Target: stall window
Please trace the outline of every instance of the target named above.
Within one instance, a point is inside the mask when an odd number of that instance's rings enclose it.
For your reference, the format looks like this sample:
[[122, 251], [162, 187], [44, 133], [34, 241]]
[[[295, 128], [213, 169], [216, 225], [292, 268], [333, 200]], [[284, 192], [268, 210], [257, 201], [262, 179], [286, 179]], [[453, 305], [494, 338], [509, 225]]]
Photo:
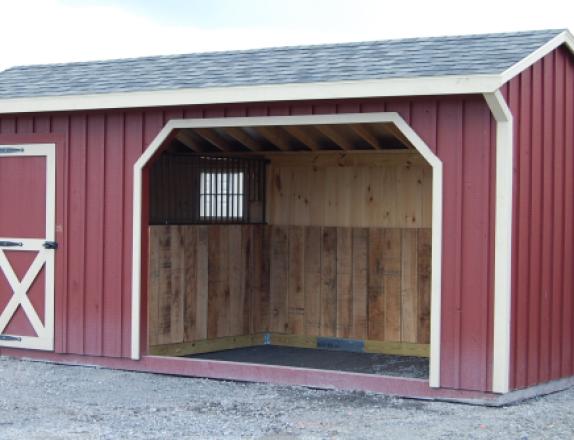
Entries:
[[200, 180], [199, 217], [204, 220], [223, 218], [241, 220], [244, 216], [244, 205], [245, 201], [244, 182], [244, 172], [202, 172], [200, 175]]

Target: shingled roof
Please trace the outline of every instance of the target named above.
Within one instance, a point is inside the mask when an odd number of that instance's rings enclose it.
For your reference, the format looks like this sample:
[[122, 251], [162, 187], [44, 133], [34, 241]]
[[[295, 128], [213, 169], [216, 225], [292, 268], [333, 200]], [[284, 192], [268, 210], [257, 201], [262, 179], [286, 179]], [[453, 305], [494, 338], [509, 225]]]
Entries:
[[113, 93], [259, 85], [268, 85], [444, 76], [500, 74], [558, 35], [563, 30], [537, 31], [428, 38], [416, 38], [356, 43], [287, 47], [251, 50], [148, 57], [102, 61], [13, 67], [0, 73], [0, 99]]

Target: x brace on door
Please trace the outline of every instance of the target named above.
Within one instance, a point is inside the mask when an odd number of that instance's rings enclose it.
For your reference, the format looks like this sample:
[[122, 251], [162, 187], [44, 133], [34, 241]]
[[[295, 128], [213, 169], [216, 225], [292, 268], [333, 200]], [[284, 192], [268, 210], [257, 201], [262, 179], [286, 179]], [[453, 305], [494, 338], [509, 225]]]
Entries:
[[42, 323], [39, 317], [27, 296], [27, 292], [45, 264], [48, 251], [40, 250], [23, 278], [19, 281], [4, 252], [0, 249], [0, 269], [4, 274], [13, 291], [13, 295], [6, 306], [4, 310], [0, 315], [0, 333], [2, 333], [14, 315], [20, 305], [38, 337], [43, 338], [47, 337], [46, 332], [46, 328]]

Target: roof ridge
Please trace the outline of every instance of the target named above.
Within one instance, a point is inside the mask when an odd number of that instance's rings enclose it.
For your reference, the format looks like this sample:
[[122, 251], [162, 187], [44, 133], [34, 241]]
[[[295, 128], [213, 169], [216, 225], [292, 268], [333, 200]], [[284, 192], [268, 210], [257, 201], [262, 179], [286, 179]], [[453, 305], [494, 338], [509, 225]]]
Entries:
[[304, 45], [295, 45], [273, 46], [259, 48], [232, 50], [201, 51], [177, 54], [167, 54], [120, 58], [53, 63], [30, 64], [18, 65], [10, 67], [0, 72], [1, 73], [8, 72], [14, 70], [24, 70], [42, 68], [48, 67], [52, 68], [57, 67], [88, 66], [137, 61], [162, 60], [160, 59], [170, 60], [194, 56], [213, 56], [263, 53], [271, 51], [276, 52], [292, 50], [301, 50], [322, 48], [323, 49], [354, 47], [373, 45], [385, 43], [402, 43], [428, 41], [428, 42], [441, 40], [445, 41], [466, 39], [517, 36], [529, 34], [534, 35], [538, 35], [546, 33], [556, 35], [569, 30], [565, 28], [558, 28], [556, 29], [544, 29], [509, 32], [482, 33], [455, 35], [450, 35], [419, 37], [395, 38], [380, 40], [374, 40], [334, 43], [328, 43]]

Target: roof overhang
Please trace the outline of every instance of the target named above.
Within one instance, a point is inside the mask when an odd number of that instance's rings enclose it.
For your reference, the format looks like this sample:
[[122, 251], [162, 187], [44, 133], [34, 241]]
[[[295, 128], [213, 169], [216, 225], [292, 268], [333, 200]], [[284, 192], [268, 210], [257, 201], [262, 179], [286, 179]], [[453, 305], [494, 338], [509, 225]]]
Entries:
[[501, 74], [489, 75], [447, 76], [422, 77], [332, 82], [299, 83], [231, 87], [222, 87], [151, 91], [58, 96], [31, 97], [0, 100], [0, 114], [17, 113], [44, 112], [136, 108], [234, 103], [363, 98], [413, 96], [448, 95], [493, 93], [509, 80], [564, 43], [574, 54], [574, 36], [568, 31], [564, 31]]

